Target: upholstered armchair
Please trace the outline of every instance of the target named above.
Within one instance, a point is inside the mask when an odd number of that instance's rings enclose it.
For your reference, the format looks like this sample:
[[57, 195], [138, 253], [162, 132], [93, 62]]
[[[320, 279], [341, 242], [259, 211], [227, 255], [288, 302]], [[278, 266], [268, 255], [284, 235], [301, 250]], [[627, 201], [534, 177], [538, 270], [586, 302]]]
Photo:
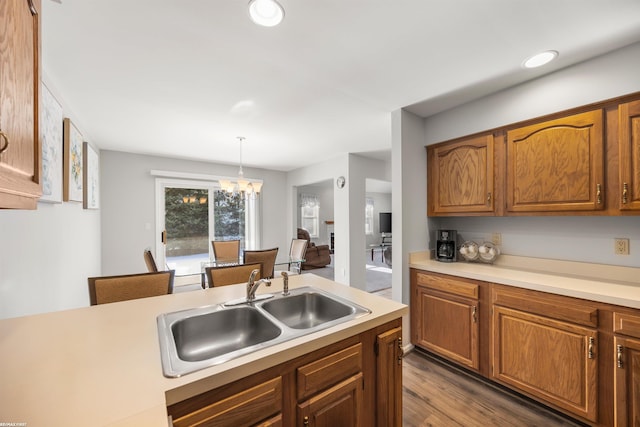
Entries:
[[311, 242], [309, 232], [301, 228], [297, 228], [297, 238], [306, 240], [308, 243], [304, 258], [305, 260], [302, 264], [302, 268], [304, 270], [324, 267], [331, 263], [330, 250], [329, 245], [317, 245]]

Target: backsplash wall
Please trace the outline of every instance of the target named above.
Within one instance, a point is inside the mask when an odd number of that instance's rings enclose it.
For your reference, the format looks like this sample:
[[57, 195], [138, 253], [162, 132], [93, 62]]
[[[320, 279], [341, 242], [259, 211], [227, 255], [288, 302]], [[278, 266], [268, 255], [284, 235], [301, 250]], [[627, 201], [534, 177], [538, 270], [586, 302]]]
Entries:
[[[500, 233], [502, 239], [501, 252], [511, 255], [585, 262], [632, 267], [640, 267], [640, 216], [595, 217], [591, 216], [547, 216], [543, 217], [463, 217], [429, 218], [430, 241], [428, 249], [435, 249], [435, 230], [440, 229], [456, 229], [463, 240], [472, 240], [478, 242], [491, 241], [492, 233]], [[630, 255], [614, 255], [614, 238], [630, 238]]]

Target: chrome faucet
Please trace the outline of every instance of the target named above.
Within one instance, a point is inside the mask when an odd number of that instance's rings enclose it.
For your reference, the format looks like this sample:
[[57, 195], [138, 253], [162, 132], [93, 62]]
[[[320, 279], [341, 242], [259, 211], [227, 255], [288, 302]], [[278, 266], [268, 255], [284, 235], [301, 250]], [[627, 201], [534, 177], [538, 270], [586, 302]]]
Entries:
[[251, 273], [248, 281], [246, 291], [247, 289], [246, 300], [248, 302], [252, 302], [255, 298], [255, 294], [258, 287], [263, 283], [267, 286], [271, 286], [271, 282], [266, 279], [261, 279], [255, 282], [255, 277], [261, 271], [258, 269], [254, 269]]
[[283, 296], [287, 296], [290, 294], [289, 289], [288, 279], [289, 273], [286, 271], [282, 271], [281, 274], [283, 278], [283, 290], [282, 294]]

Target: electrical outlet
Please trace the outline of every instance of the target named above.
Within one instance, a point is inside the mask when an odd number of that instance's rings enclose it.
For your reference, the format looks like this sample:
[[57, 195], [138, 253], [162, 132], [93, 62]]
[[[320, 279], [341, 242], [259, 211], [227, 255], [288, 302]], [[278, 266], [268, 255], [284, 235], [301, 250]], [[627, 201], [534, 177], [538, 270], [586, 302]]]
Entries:
[[629, 255], [629, 239], [627, 238], [615, 238], [614, 241], [614, 253], [617, 255]]
[[497, 246], [501, 246], [502, 244], [502, 238], [501, 233], [494, 232], [493, 234], [492, 232], [491, 241], [492, 243]]

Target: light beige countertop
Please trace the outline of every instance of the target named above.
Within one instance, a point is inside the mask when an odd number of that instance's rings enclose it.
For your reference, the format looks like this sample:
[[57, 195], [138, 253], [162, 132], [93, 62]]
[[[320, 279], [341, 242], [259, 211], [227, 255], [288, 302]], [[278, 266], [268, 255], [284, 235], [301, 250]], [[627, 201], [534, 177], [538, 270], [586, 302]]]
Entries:
[[489, 282], [551, 293], [633, 308], [640, 308], [640, 268], [626, 267], [556, 260], [500, 255], [493, 265], [481, 263], [459, 262], [450, 263], [440, 262], [430, 258], [430, 252], [410, 253], [409, 266], [412, 268]]
[[[37, 315], [0, 320], [0, 423], [24, 423], [29, 427], [52, 426], [168, 426], [166, 406], [249, 375], [396, 319], [408, 313], [405, 305], [309, 274], [290, 276], [290, 288], [310, 285], [346, 298], [371, 310], [370, 314], [339, 325], [260, 350], [245, 356], [177, 378], [166, 378], [162, 371], [156, 318], [159, 314], [220, 303], [245, 296], [245, 285], [235, 285]], [[257, 294], [282, 292], [282, 279], [274, 279], [270, 288], [261, 287]]]

